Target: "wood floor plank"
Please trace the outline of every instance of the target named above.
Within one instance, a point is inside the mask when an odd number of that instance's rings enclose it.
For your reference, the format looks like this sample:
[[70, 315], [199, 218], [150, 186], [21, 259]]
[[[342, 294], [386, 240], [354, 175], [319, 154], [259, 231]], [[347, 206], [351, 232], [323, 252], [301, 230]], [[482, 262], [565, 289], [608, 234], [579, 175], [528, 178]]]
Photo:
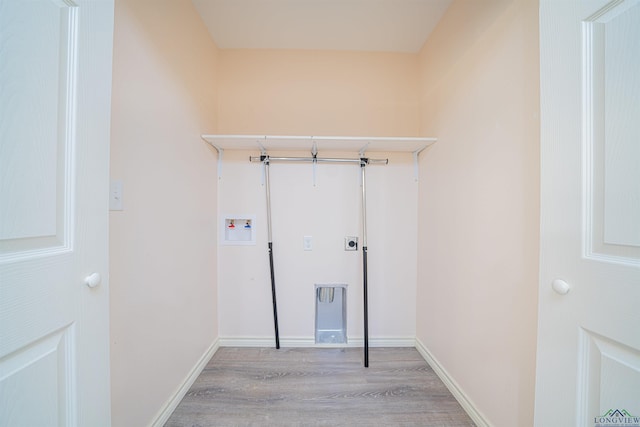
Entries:
[[171, 427], [243, 426], [445, 426], [458, 427], [475, 425], [417, 351], [411, 348], [370, 348], [370, 368], [363, 368], [361, 350], [354, 348], [288, 348], [277, 350], [269, 348], [222, 348], [217, 351], [164, 426]]

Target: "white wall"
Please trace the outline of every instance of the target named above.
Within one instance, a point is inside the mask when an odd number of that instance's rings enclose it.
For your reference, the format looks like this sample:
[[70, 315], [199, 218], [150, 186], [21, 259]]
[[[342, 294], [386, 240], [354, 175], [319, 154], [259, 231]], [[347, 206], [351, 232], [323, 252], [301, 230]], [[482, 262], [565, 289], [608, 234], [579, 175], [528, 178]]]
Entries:
[[[222, 50], [220, 54], [219, 133], [242, 134], [397, 136], [415, 136], [418, 128], [417, 54], [318, 51]], [[281, 339], [312, 340], [314, 335], [314, 283], [348, 283], [348, 334], [350, 339], [362, 339], [362, 269], [361, 252], [344, 252], [344, 236], [361, 234], [359, 166], [318, 165], [317, 187], [313, 187], [311, 165], [272, 164], [273, 236]], [[368, 208], [370, 281], [370, 339], [402, 339], [415, 337], [415, 314], [417, 185], [413, 178], [411, 154], [390, 156], [390, 166], [368, 166]], [[260, 183], [260, 165], [248, 163], [249, 152], [237, 153], [226, 151], [224, 157], [223, 176], [220, 182], [219, 209], [221, 214], [257, 214], [258, 244], [254, 247], [220, 247], [219, 270], [220, 336], [228, 338], [258, 338], [267, 340], [274, 335], [265, 224], [265, 195]], [[303, 235], [313, 235], [314, 251], [302, 251]], [[357, 157], [357, 153], [335, 153], [341, 156]]]
[[496, 426], [532, 426], [534, 397], [539, 233], [539, 92], [538, 2], [534, 0], [488, 0], [483, 2], [454, 1], [421, 52], [422, 106], [421, 132], [438, 137], [439, 141], [422, 155], [420, 188], [417, 305], [417, 336], [490, 423]]
[[150, 424], [217, 337], [216, 244], [216, 153], [199, 138], [200, 133], [214, 132], [217, 112], [215, 76], [217, 50], [190, 1], [116, 0], [115, 21], [111, 145], [111, 177], [124, 183], [124, 211], [110, 213], [111, 346], [112, 420], [114, 426], [142, 426]]
[[[362, 251], [350, 252], [344, 250], [344, 236], [361, 236], [361, 204], [360, 169], [358, 165], [318, 164], [317, 185], [313, 187], [312, 166], [308, 164], [274, 163], [270, 167], [274, 253], [280, 334], [283, 345], [307, 344], [314, 339], [314, 284], [331, 283], [347, 283], [348, 338], [357, 342], [363, 338], [362, 307]], [[401, 340], [411, 342], [415, 334], [415, 316], [417, 184], [414, 180], [411, 154], [381, 155], [390, 159], [389, 166], [367, 166], [368, 205], [370, 336], [373, 345], [375, 340]], [[221, 214], [256, 214], [257, 246], [220, 246], [219, 251], [219, 300], [220, 334], [222, 339], [258, 339], [270, 344], [274, 335], [267, 244], [265, 188], [261, 185], [261, 164], [249, 163], [248, 156], [255, 153], [226, 151], [224, 158], [223, 174], [219, 192], [219, 209]], [[313, 251], [303, 251], [303, 236], [313, 236]], [[335, 153], [335, 156], [357, 156], [357, 153]]]

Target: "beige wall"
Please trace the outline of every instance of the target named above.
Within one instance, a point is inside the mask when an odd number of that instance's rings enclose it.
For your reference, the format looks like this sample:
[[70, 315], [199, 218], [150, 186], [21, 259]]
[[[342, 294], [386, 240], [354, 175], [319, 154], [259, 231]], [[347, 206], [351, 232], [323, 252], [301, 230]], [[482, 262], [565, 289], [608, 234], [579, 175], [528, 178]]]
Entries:
[[150, 424], [217, 336], [216, 247], [216, 155], [198, 136], [205, 132], [215, 132], [217, 50], [189, 0], [116, 0], [112, 112], [111, 177], [124, 183], [124, 211], [110, 213], [111, 329], [112, 416], [113, 426], [142, 426]]
[[219, 76], [220, 133], [318, 135], [400, 136], [415, 136], [418, 131], [417, 56], [412, 54], [322, 51], [280, 50], [220, 50], [221, 69]]
[[454, 2], [420, 53], [421, 95], [421, 134], [437, 136], [440, 141], [422, 155], [419, 197], [419, 247], [417, 305], [417, 337], [442, 365], [491, 424], [498, 426], [532, 426], [534, 397], [539, 225], [539, 67], [537, 0], [461, 1]]

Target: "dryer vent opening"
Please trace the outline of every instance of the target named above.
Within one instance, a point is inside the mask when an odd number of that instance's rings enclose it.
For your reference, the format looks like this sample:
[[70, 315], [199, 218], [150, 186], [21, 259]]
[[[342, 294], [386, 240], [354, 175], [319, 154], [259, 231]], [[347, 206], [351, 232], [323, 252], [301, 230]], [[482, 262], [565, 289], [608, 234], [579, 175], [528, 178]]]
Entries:
[[315, 344], [347, 344], [346, 319], [346, 285], [315, 285], [315, 306], [316, 310], [315, 323]]

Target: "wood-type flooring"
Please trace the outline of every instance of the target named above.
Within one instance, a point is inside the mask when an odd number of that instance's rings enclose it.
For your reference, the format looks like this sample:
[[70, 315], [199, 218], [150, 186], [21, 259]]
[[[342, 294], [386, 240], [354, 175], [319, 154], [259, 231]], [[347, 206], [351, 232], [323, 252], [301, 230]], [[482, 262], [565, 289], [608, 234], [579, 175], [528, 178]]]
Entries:
[[242, 426], [474, 426], [473, 422], [429, 366], [414, 348], [369, 348], [369, 369], [362, 366], [362, 349], [352, 348], [223, 348], [218, 349], [164, 426], [171, 427]]

